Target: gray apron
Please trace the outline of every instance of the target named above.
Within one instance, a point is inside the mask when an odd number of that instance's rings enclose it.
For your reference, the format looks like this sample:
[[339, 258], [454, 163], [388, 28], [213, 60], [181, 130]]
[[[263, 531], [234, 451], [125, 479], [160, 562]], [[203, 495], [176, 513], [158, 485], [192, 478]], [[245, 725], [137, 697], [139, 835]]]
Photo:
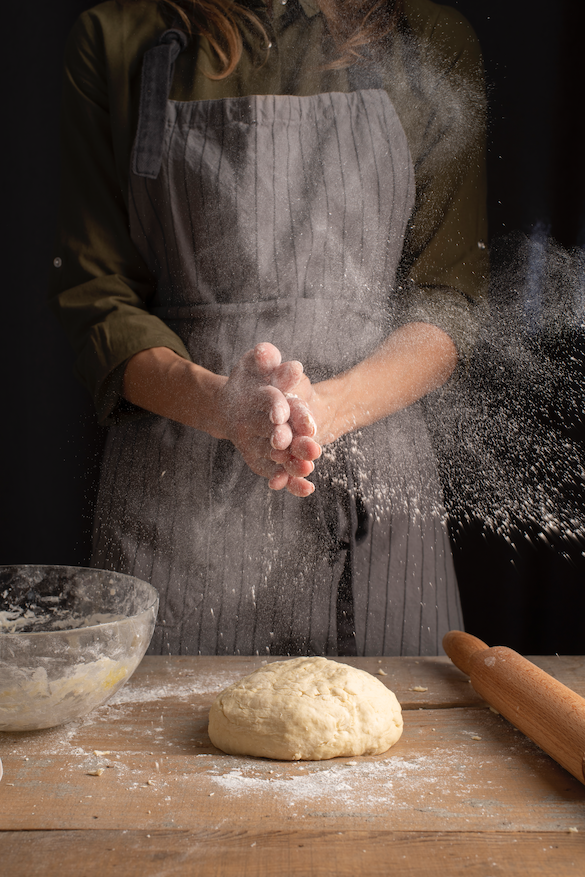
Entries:
[[[183, 35], [171, 29], [144, 58], [139, 121], [130, 174], [130, 234], [157, 281], [151, 309], [181, 337], [195, 362], [226, 376], [243, 354], [261, 340], [273, 342], [287, 359], [299, 359], [313, 382], [351, 367], [374, 351], [396, 324], [400, 291], [393, 288], [406, 226], [414, 202], [414, 176], [406, 136], [386, 92], [379, 87], [307, 96], [270, 95], [187, 102], [167, 100], [174, 60], [183, 44]], [[463, 624], [431, 444], [418, 404], [326, 446], [312, 477], [317, 490], [306, 500], [269, 490], [266, 481], [251, 472], [231, 443], [157, 416], [112, 426], [107, 441], [96, 518], [93, 565], [130, 573], [153, 583], [161, 593], [159, 617], [150, 652], [180, 654], [437, 654], [445, 631]]]

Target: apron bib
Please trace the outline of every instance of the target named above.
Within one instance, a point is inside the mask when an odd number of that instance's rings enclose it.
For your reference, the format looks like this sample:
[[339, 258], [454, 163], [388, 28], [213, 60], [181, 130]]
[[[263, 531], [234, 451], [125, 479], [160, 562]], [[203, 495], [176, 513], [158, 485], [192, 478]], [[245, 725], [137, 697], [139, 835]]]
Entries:
[[[167, 99], [174, 59], [184, 44], [183, 34], [172, 29], [145, 55], [139, 121], [130, 174], [130, 225], [132, 238], [157, 282], [151, 310], [181, 337], [195, 362], [217, 373], [228, 374], [244, 352], [262, 340], [276, 344], [285, 359], [299, 359], [313, 382], [352, 367], [375, 350], [395, 324], [400, 292], [394, 288], [406, 225], [414, 203], [414, 176], [406, 136], [386, 92], [379, 87], [307, 96], [257, 95], [208, 101], [176, 102]], [[268, 489], [266, 480], [252, 474], [231, 443], [156, 416], [111, 427], [108, 437], [96, 518], [93, 564], [133, 574], [154, 583], [160, 594], [160, 614], [150, 652], [182, 654], [338, 654], [343, 605], [355, 627], [353, 654], [438, 654], [443, 633], [463, 623], [430, 440], [419, 405], [414, 406], [327, 446], [312, 477], [317, 491], [304, 500]]]

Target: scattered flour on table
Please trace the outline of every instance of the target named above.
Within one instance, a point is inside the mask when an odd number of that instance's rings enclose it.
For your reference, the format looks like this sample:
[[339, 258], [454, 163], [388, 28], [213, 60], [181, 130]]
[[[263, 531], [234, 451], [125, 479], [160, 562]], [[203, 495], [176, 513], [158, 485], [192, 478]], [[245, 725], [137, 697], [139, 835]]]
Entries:
[[390, 805], [394, 808], [412, 806], [404, 802], [405, 797], [412, 803], [412, 797], [418, 793], [423, 804], [438, 795], [453, 794], [454, 785], [464, 796], [481, 788], [466, 781], [477, 761], [460, 753], [437, 750], [434, 754], [408, 758], [397, 756], [375, 761], [366, 760], [356, 763], [336, 762], [328, 766], [305, 763], [305, 767], [299, 767], [297, 773], [283, 778], [277, 775], [283, 770], [279, 762], [267, 762], [261, 775], [255, 762], [238, 759], [238, 765], [228, 772], [214, 775], [214, 769], [219, 771], [221, 763], [216, 759], [210, 771], [213, 784], [228, 792], [231, 796], [270, 795], [276, 805], [297, 806], [304, 803], [314, 803], [321, 798], [329, 810], [370, 808], [373, 812]]
[[238, 672], [218, 672], [206, 675], [194, 674], [183, 684], [179, 684], [174, 680], [168, 684], [154, 688], [147, 685], [134, 684], [122, 688], [108, 701], [108, 705], [116, 705], [126, 703], [139, 703], [168, 698], [180, 699], [196, 695], [214, 694], [241, 678], [242, 674], [239, 670]]

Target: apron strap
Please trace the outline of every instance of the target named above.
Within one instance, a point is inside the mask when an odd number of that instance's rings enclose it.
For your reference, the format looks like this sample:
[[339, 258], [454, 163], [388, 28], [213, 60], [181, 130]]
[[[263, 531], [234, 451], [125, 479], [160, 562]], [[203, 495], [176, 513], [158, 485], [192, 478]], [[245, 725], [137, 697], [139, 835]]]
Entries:
[[[138, 126], [132, 157], [132, 170], [135, 175], [156, 179], [160, 170], [166, 117], [166, 106], [172, 82], [175, 62], [180, 52], [184, 50], [188, 42], [188, 36], [179, 28], [172, 28], [165, 31], [158, 40], [156, 45], [145, 53], [142, 68]], [[350, 92], [365, 89], [382, 89], [383, 85], [381, 77], [373, 64], [364, 65], [358, 63], [349, 68], [348, 73]]]
[[132, 159], [132, 170], [135, 175], [156, 179], [160, 170], [162, 159], [162, 149], [166, 117], [166, 106], [172, 82], [175, 61], [180, 53], [187, 46], [188, 38], [184, 32], [176, 28], [172, 28], [165, 31], [160, 37], [156, 45], [145, 53], [142, 69], [138, 124]]

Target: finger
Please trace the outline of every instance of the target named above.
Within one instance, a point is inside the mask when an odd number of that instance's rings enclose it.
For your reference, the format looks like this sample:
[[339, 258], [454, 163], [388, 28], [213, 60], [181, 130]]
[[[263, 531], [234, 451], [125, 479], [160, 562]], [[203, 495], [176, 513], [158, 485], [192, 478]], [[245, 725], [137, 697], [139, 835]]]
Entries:
[[256, 380], [259, 376], [259, 369], [256, 356], [256, 348], [252, 348], [242, 355], [233, 368], [229, 376], [233, 379]]
[[275, 425], [281, 425], [287, 422], [290, 416], [290, 406], [285, 396], [276, 388], [270, 385], [266, 385], [257, 389], [258, 405], [259, 409], [267, 412], [271, 423]]
[[241, 420], [246, 422], [246, 427], [249, 432], [267, 437], [271, 435], [274, 425], [282, 425], [288, 421], [290, 414], [290, 408], [287, 400], [279, 390], [269, 385], [255, 386], [250, 392], [242, 395], [240, 406], [245, 410], [238, 412]]
[[268, 485], [270, 489], [275, 490], [281, 490], [288, 486], [289, 476], [284, 470], [280, 469], [280, 471], [278, 472], [269, 479]]
[[292, 429], [296, 434], [313, 437], [317, 431], [317, 426], [308, 405], [301, 399], [293, 394], [286, 394], [285, 397], [289, 405], [290, 413], [289, 417]]
[[275, 426], [270, 437], [270, 443], [272, 448], [276, 450], [283, 451], [289, 447], [293, 438], [293, 434], [288, 422], [280, 425]]
[[313, 461], [298, 460], [292, 456], [283, 466], [284, 470], [291, 476], [295, 477], [304, 478], [311, 474], [315, 468]]
[[262, 458], [244, 458], [250, 469], [256, 474], [269, 480], [281, 473], [288, 478], [288, 475], [281, 466], [268, 459]]
[[298, 385], [303, 375], [303, 366], [301, 362], [297, 361], [287, 361], [278, 366], [273, 372], [269, 382], [283, 392], [292, 392]]
[[312, 460], [304, 460], [291, 455], [288, 451], [283, 451], [273, 450], [270, 455], [272, 460], [282, 466], [286, 472], [293, 476], [305, 477], [312, 473], [315, 467]]
[[314, 492], [315, 488], [314, 484], [302, 478], [289, 477], [287, 488], [288, 492], [295, 496], [303, 498], [309, 496]]
[[253, 360], [255, 368], [260, 375], [264, 377], [271, 375], [274, 370], [280, 366], [282, 358], [279, 349], [269, 342], [263, 342], [256, 345], [253, 350]]
[[322, 448], [311, 439], [304, 437], [294, 437], [290, 446], [283, 450], [273, 448], [270, 453], [270, 459], [281, 465], [287, 464], [290, 460], [294, 459], [302, 461], [312, 461], [318, 459], [321, 455]]
[[280, 468], [282, 468], [281, 464], [271, 459], [271, 453], [272, 449], [268, 439], [255, 436], [247, 438], [246, 442], [242, 443], [238, 448], [247, 465], [256, 472], [266, 477], [270, 477]]
[[289, 461], [291, 457], [290, 450], [288, 449], [282, 450], [273, 448], [270, 453], [270, 459], [279, 464], [283, 465]]
[[305, 436], [294, 436], [290, 445], [287, 450], [292, 456], [302, 460], [313, 460], [317, 459], [321, 456], [322, 450], [321, 446], [312, 438]]

